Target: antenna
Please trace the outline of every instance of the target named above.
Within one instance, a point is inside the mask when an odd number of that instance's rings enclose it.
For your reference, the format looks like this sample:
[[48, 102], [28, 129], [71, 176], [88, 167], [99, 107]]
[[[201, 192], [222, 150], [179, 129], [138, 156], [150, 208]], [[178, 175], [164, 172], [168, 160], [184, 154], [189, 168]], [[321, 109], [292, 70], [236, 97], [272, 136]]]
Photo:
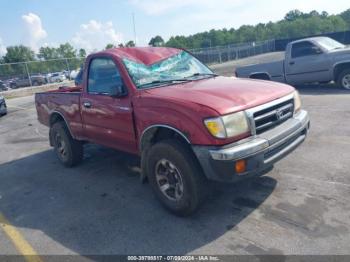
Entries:
[[136, 32], [135, 19], [135, 15], [136, 14], [132, 13], [133, 28], [134, 34], [134, 41], [136, 47]]

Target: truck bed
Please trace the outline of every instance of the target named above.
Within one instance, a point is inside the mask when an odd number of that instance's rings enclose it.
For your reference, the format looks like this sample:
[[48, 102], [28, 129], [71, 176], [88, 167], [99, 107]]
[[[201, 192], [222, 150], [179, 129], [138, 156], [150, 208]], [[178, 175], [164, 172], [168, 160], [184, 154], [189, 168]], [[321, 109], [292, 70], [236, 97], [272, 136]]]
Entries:
[[253, 74], [260, 73], [266, 73], [270, 76], [271, 80], [281, 82], [285, 82], [284, 71], [284, 60], [278, 60], [280, 61], [268, 62], [270, 63], [254, 64], [242, 67], [236, 69], [236, 73], [237, 77], [248, 78]]
[[69, 127], [74, 134], [80, 134], [82, 129], [82, 123], [80, 111], [80, 102], [81, 88], [77, 87], [63, 87], [58, 89], [40, 93], [35, 93], [35, 103], [37, 110], [38, 118], [39, 122], [47, 126], [50, 126], [50, 117], [54, 111], [60, 116], [65, 119], [66, 123], [69, 123]]

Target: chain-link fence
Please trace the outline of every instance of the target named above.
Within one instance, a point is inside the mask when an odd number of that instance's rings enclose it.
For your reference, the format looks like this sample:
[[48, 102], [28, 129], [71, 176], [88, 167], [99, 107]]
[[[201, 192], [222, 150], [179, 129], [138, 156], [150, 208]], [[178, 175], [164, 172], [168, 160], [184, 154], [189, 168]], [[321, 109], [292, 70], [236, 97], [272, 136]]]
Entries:
[[198, 49], [193, 49], [189, 51], [194, 55], [201, 61], [207, 64], [220, 63], [224, 62], [243, 58], [256, 55], [265, 53], [275, 51], [275, 40], [268, 40], [266, 41], [245, 43], [222, 46], [211, 47]]
[[80, 68], [81, 64], [84, 62], [84, 58], [63, 58], [61, 59], [43, 60], [26, 62], [14, 63], [0, 64], [0, 81], [2, 81], [2, 85], [12, 88], [17, 88], [21, 87], [41, 85], [54, 82], [60, 82], [74, 78]]
[[[73, 79], [84, 61], [84, 58], [61, 58], [63, 59], [42, 60], [26, 62], [16, 63], [0, 64], [0, 81], [2, 81], [2, 85], [12, 88], [16, 88], [28, 86], [33, 86], [62, 81], [66, 79]], [[190, 50], [198, 59], [207, 64], [219, 63], [239, 59], [264, 53], [275, 51], [275, 40], [268, 40], [268, 41], [244, 43], [224, 46], [220, 46]]]

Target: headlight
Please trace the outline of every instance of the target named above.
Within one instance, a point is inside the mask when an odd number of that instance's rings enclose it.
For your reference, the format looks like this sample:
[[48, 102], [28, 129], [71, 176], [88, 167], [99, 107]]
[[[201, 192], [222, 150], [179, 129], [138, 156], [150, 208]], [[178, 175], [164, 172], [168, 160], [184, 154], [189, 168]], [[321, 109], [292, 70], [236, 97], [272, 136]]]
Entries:
[[232, 114], [221, 117], [213, 118], [204, 120], [205, 125], [210, 133], [215, 137], [218, 138], [229, 138], [237, 136], [249, 132], [249, 128], [247, 119], [245, 113], [243, 111]]
[[214, 137], [221, 138], [225, 138], [227, 137], [226, 130], [225, 128], [221, 117], [217, 118], [213, 118], [204, 120], [204, 122], [208, 130]]
[[294, 94], [294, 114], [298, 113], [301, 109], [301, 101], [300, 96], [298, 91], [295, 91]]

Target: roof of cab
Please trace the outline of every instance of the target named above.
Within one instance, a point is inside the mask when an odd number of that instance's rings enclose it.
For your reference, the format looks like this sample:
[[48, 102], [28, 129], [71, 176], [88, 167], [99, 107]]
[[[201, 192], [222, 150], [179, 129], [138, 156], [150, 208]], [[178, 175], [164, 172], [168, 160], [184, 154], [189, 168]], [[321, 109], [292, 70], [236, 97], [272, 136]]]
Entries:
[[182, 50], [174, 48], [160, 47], [125, 47], [121, 48], [117, 48], [109, 49], [102, 52], [110, 54], [117, 56], [122, 59], [126, 58], [146, 65], [150, 65], [156, 63], [181, 52]]

